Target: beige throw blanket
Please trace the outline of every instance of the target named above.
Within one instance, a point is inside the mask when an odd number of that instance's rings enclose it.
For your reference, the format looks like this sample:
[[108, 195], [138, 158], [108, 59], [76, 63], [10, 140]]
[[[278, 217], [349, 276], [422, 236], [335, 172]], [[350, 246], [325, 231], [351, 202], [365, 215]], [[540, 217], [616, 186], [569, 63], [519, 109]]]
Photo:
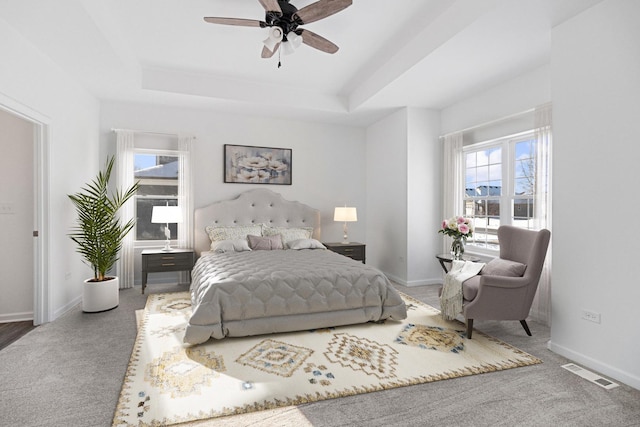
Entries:
[[466, 280], [478, 274], [484, 266], [484, 263], [480, 263], [468, 261], [454, 260], [450, 271], [445, 276], [444, 284], [440, 298], [441, 314], [445, 320], [453, 320], [462, 310], [463, 300], [462, 283]]

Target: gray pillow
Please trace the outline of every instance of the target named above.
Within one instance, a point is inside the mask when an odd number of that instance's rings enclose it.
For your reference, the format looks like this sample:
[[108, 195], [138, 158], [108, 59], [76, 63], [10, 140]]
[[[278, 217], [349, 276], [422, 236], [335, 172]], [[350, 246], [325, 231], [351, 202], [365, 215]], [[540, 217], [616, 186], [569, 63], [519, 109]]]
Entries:
[[526, 269], [526, 265], [518, 262], [503, 259], [499, 258], [495, 258], [486, 264], [481, 271], [481, 275], [507, 276], [512, 277], [521, 277], [524, 273]]
[[262, 236], [248, 235], [247, 238], [249, 242], [249, 247], [253, 250], [279, 250], [283, 249], [282, 237], [278, 234], [279, 235], [267, 236]]

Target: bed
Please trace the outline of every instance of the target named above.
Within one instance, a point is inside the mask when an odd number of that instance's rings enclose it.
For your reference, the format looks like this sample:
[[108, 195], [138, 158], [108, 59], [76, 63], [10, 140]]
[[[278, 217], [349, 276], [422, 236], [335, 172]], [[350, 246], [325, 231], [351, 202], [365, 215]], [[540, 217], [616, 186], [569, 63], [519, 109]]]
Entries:
[[320, 242], [320, 212], [302, 203], [286, 200], [279, 194], [267, 189], [254, 189], [241, 194], [235, 199], [218, 202], [196, 210], [194, 219], [196, 263], [192, 272], [191, 297], [193, 310], [185, 331], [184, 342], [193, 345], [215, 339], [323, 328], [389, 319], [400, 320], [406, 318], [406, 307], [400, 295], [383, 273], [372, 267], [326, 249]]

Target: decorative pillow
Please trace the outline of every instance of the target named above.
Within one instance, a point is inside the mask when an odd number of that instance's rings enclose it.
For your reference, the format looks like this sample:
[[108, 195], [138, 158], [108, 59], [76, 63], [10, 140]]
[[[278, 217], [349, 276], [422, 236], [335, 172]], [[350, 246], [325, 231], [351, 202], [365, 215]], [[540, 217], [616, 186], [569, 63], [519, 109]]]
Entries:
[[287, 244], [291, 241], [301, 239], [310, 239], [313, 233], [313, 227], [278, 227], [264, 226], [262, 234], [265, 236], [281, 235], [283, 244]]
[[521, 277], [524, 273], [526, 269], [526, 265], [518, 262], [503, 259], [499, 258], [494, 258], [485, 265], [481, 271], [482, 275], [508, 276], [511, 277]]
[[262, 227], [261, 223], [256, 225], [236, 226], [207, 226], [205, 229], [209, 237], [212, 242], [227, 240], [233, 240], [246, 239], [248, 234], [257, 235], [262, 235]]
[[315, 239], [297, 239], [288, 242], [287, 245], [288, 248], [293, 250], [310, 249], [327, 249], [322, 243]]
[[249, 251], [251, 250], [246, 239], [238, 239], [234, 240], [225, 240], [212, 242], [211, 246], [211, 250], [215, 252], [221, 253], [228, 252], [236, 252]]
[[278, 250], [283, 249], [282, 239], [280, 235], [268, 236], [261, 236], [249, 235], [247, 236], [249, 243], [249, 245], [252, 250]]

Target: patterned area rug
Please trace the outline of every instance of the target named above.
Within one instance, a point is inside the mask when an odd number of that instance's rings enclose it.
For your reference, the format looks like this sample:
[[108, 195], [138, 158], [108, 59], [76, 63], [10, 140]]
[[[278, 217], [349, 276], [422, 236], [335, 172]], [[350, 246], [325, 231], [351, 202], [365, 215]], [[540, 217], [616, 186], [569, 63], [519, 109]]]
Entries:
[[197, 346], [187, 347], [182, 344], [183, 332], [191, 310], [188, 292], [149, 295], [113, 421], [114, 426], [168, 425], [275, 408], [411, 385], [501, 370], [541, 363], [538, 359], [477, 330], [472, 340], [465, 339], [465, 326], [457, 321], [450, 322], [442, 320], [438, 310], [403, 294], [408, 307], [408, 318], [402, 322], [392, 321], [283, 334], [213, 340]]

